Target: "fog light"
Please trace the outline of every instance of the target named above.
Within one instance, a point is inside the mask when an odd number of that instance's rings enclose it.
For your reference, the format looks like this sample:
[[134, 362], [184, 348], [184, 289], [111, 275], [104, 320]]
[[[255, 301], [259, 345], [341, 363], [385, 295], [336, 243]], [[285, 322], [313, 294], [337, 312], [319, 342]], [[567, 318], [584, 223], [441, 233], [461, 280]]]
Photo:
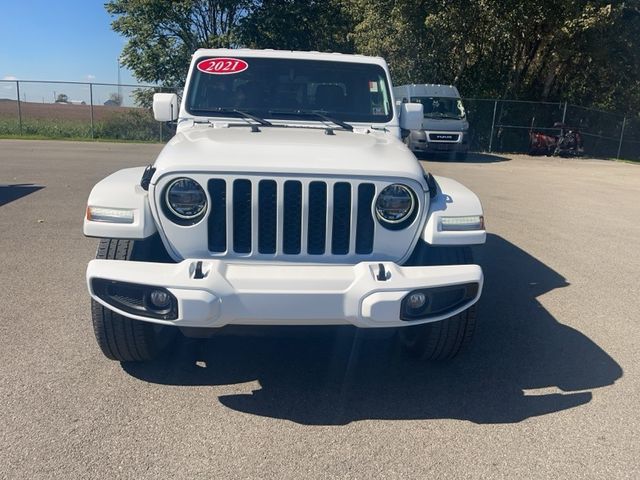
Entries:
[[427, 319], [437, 317], [445, 318], [458, 309], [465, 306], [469, 306], [472, 301], [477, 295], [480, 287], [478, 283], [472, 282], [473, 283], [426, 288], [410, 291], [403, 299], [401, 303], [400, 315], [400, 319], [406, 321]]
[[426, 301], [426, 295], [421, 292], [416, 292], [418, 293], [413, 293], [408, 297], [407, 302], [408, 307], [412, 309], [420, 309], [425, 305]]
[[401, 306], [401, 319], [406, 320], [410, 320], [424, 318], [428, 315], [431, 301], [427, 293], [423, 290], [415, 290], [406, 295], [403, 300]]
[[149, 301], [152, 306], [158, 309], [164, 309], [170, 306], [171, 301], [171, 297], [169, 293], [165, 291], [161, 290], [152, 290], [149, 296]]

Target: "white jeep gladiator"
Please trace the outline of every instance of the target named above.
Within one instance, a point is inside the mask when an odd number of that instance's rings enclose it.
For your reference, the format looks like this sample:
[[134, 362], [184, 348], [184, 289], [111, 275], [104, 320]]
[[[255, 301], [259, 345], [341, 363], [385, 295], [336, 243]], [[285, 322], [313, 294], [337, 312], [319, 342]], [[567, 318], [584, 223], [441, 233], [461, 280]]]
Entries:
[[472, 261], [470, 245], [485, 243], [483, 210], [476, 195], [454, 180], [428, 174], [400, 139], [402, 130], [419, 130], [423, 119], [422, 104], [395, 102], [387, 64], [382, 58], [328, 53], [261, 50], [202, 49], [194, 53], [180, 106], [176, 94], [155, 94], [153, 107], [156, 120], [177, 121], [176, 134], [165, 146], [152, 166], [120, 170], [96, 184], [89, 197], [84, 226], [86, 236], [101, 238], [96, 259], [89, 262], [86, 277], [92, 301], [92, 320], [98, 344], [107, 357], [121, 361], [144, 361], [153, 359], [177, 330], [188, 336], [209, 335], [228, 325], [352, 325], [363, 328], [396, 327], [397, 340], [410, 355], [431, 359], [452, 358], [471, 337], [484, 274]]

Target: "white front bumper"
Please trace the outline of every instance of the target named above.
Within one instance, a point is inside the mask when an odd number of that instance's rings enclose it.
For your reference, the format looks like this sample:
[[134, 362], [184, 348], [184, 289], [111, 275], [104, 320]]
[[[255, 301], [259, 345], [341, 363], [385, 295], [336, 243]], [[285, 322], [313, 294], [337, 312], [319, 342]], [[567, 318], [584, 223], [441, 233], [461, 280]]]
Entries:
[[[474, 304], [481, 294], [483, 279], [482, 269], [477, 265], [469, 265], [402, 267], [390, 262], [364, 262], [354, 265], [330, 265], [246, 263], [215, 260], [202, 260], [204, 279], [193, 278], [198, 260], [188, 259], [176, 264], [107, 260], [93, 260], [88, 264], [87, 281], [92, 297], [106, 307], [130, 318], [175, 326], [215, 328], [233, 324], [260, 325], [323, 325], [352, 324], [359, 327], [395, 327], [441, 320], [456, 314]], [[93, 278], [167, 288], [178, 300], [178, 319], [169, 321], [154, 319], [125, 312], [105, 302], [93, 292], [91, 284]], [[460, 307], [443, 315], [410, 322], [399, 320], [402, 299], [412, 290], [468, 284], [478, 283], [477, 296]], [[380, 264], [384, 265], [387, 279], [383, 281], [377, 279]]]

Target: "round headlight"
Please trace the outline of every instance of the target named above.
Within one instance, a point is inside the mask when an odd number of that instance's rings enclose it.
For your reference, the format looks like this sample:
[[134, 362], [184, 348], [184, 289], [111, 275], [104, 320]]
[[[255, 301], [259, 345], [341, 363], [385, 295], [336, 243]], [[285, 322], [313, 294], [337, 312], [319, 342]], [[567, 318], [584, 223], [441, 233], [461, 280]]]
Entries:
[[188, 220], [192, 220], [198, 217], [205, 211], [207, 204], [207, 197], [202, 187], [195, 181], [189, 178], [184, 177], [173, 180], [166, 189], [165, 197], [166, 205], [171, 213], [180, 219]]
[[384, 223], [397, 224], [402, 222], [411, 216], [415, 207], [415, 203], [414, 196], [410, 188], [401, 184], [393, 184], [383, 189], [376, 201], [375, 208], [377, 217]]

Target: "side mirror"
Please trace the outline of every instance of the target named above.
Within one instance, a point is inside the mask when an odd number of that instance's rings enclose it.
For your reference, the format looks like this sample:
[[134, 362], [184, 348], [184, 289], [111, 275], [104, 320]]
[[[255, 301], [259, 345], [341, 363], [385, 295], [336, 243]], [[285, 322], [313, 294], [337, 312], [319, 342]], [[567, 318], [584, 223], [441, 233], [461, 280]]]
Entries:
[[402, 103], [400, 109], [400, 128], [407, 130], [418, 130], [422, 128], [423, 114], [423, 105], [420, 103]]
[[178, 102], [178, 96], [174, 93], [156, 93], [153, 97], [153, 111], [155, 120], [165, 122], [177, 120], [179, 111]]

